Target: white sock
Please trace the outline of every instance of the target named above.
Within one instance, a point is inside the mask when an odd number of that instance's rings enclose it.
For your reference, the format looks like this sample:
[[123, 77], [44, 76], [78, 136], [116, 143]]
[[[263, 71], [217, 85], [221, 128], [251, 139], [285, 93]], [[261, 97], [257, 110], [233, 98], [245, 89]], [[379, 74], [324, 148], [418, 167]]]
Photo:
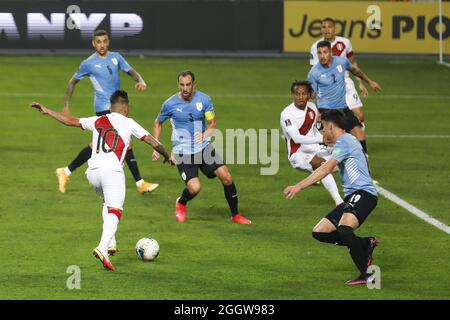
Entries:
[[340, 195], [335, 181], [332, 175], [333, 174], [328, 174], [328, 175], [321, 180], [321, 181], [323, 185], [327, 190], [330, 194], [335, 202], [336, 205], [338, 205], [343, 202], [343, 200]]
[[103, 205], [102, 214], [102, 218], [104, 222], [105, 220], [105, 219], [108, 213], [108, 209], [106, 205]]
[[116, 247], [117, 245], [115, 235], [113, 235], [113, 238], [112, 236], [111, 240], [109, 244], [109, 247]]
[[101, 239], [98, 248], [104, 253], [108, 252], [108, 247], [117, 230], [118, 225], [119, 221], [118, 217], [114, 214], [111, 214], [107, 213], [103, 220], [104, 220], [103, 225], [103, 231]]
[[136, 186], [138, 187], [145, 181], [142, 179], [138, 181], [136, 181]]
[[65, 166], [64, 171], [67, 176], [70, 176], [72, 172], [70, 170], [67, 166], [66, 168]]
[[[108, 209], [106, 205], [103, 206], [102, 215], [103, 221], [105, 221], [106, 217], [108, 214]], [[116, 239], [114, 234], [108, 246], [108, 248], [111, 247], [116, 247]]]

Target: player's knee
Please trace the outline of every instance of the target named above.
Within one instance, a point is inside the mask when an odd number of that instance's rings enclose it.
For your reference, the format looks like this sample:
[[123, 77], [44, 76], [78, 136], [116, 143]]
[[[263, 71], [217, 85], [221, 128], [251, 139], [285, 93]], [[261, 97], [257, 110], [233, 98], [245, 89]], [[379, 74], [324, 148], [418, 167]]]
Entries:
[[[309, 163], [311, 166], [313, 170], [315, 170], [321, 166], [326, 160], [320, 157], [316, 156], [314, 156]], [[308, 167], [307, 169], [309, 169]]]
[[201, 191], [201, 187], [200, 183], [193, 183], [189, 185], [188, 184], [188, 189], [190, 194], [192, 195], [196, 195], [197, 194]]
[[326, 232], [319, 223], [318, 225], [313, 228], [312, 233], [319, 233]]
[[356, 137], [359, 141], [365, 140], [366, 139], [364, 130], [360, 126], [356, 126], [351, 130], [351, 134]]
[[362, 108], [357, 108], [352, 110], [354, 114], [357, 118], [360, 118], [361, 117], [363, 113], [361, 109]]
[[223, 185], [228, 186], [232, 184], [233, 182], [232, 177], [226, 166], [222, 166], [215, 172], [218, 177], [222, 183]]
[[221, 181], [223, 185], [228, 186], [232, 184], [233, 182], [231, 174], [228, 173], [227, 175], [221, 178]]
[[361, 114], [358, 118], [361, 123], [363, 126], [364, 128], [364, 124], [365, 120], [364, 114]]

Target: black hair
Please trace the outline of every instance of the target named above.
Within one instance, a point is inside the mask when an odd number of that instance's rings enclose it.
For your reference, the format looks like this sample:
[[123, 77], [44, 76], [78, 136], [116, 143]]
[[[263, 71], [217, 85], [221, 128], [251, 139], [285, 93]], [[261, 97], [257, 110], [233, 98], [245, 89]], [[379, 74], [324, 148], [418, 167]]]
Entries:
[[337, 126], [338, 127], [345, 130], [346, 126], [346, 117], [343, 111], [336, 109], [332, 110], [328, 110], [322, 113], [321, 114], [321, 119], [322, 121], [331, 122]]
[[330, 22], [334, 25], [335, 24], [335, 20], [329, 17], [328, 17], [324, 19], [323, 18], [322, 23], [326, 22]]
[[293, 94], [295, 91], [297, 87], [301, 86], [305, 87], [309, 94], [311, 94], [313, 93], [313, 89], [311, 83], [307, 81], [303, 80], [302, 81], [296, 80], [291, 84], [291, 93]]
[[97, 37], [98, 36], [103, 36], [105, 35], [109, 37], [109, 36], [108, 32], [102, 29], [100, 29], [96, 30], [93, 34], [93, 38]]
[[122, 90], [117, 90], [111, 95], [110, 100], [111, 105], [118, 102], [124, 102], [129, 103], [128, 95], [126, 91]]
[[180, 72], [177, 77], [177, 81], [179, 81], [179, 78], [182, 77], [190, 76], [192, 80], [192, 82], [195, 82], [195, 76], [193, 72], [188, 70], [187, 70]]
[[329, 47], [327, 48], [331, 49], [331, 43], [329, 41], [325, 40], [318, 42], [316, 47], [318, 48], [316, 49], [323, 47]]

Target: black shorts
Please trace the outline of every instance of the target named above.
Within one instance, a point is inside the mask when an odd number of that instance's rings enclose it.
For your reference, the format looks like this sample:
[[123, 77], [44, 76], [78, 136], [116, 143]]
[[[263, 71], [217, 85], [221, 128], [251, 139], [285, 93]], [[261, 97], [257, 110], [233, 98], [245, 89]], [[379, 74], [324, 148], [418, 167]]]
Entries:
[[343, 204], [338, 206], [328, 213], [325, 217], [332, 222], [335, 227], [338, 227], [340, 219], [344, 213], [352, 213], [357, 217], [360, 227], [369, 215], [376, 207], [378, 198], [372, 194], [368, 192], [362, 190], [358, 190], [353, 193], [345, 198]]
[[108, 114], [112, 113], [111, 112], [110, 110], [104, 110], [106, 111], [96, 112], [97, 117], [98, 116], [102, 116]]
[[[345, 129], [348, 134], [353, 128], [357, 126], [362, 127], [362, 125], [359, 120], [349, 108], [341, 108], [343, 109], [338, 109], [340, 110], [345, 114], [346, 120], [346, 127]], [[330, 109], [318, 108], [319, 112], [322, 113], [327, 111], [332, 109]]]
[[216, 178], [214, 171], [225, 164], [222, 158], [216, 153], [214, 148], [210, 144], [201, 151], [195, 154], [184, 155], [182, 154], [178, 154], [174, 156], [177, 161], [177, 167], [180, 174], [184, 182], [186, 183], [193, 178], [198, 177], [198, 172], [199, 168], [209, 179]]

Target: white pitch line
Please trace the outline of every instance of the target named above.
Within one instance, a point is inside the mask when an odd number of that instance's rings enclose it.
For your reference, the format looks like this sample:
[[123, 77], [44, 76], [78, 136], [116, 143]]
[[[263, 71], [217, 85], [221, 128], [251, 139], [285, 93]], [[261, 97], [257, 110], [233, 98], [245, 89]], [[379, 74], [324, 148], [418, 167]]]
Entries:
[[443, 231], [448, 234], [450, 234], [450, 227], [436, 219], [431, 216], [423, 211], [415, 207], [409, 203], [387, 190], [377, 185], [376, 187], [378, 191], [381, 195], [405, 209], [417, 217], [439, 229]]
[[438, 64], [448, 67], [450, 67], [450, 63], [449, 62], [441, 61], [443, 62], [438, 61]]
[[373, 134], [371, 135], [367, 135], [368, 138], [406, 138], [406, 139], [410, 138], [417, 139], [449, 139], [450, 135], [405, 135], [385, 134]]

